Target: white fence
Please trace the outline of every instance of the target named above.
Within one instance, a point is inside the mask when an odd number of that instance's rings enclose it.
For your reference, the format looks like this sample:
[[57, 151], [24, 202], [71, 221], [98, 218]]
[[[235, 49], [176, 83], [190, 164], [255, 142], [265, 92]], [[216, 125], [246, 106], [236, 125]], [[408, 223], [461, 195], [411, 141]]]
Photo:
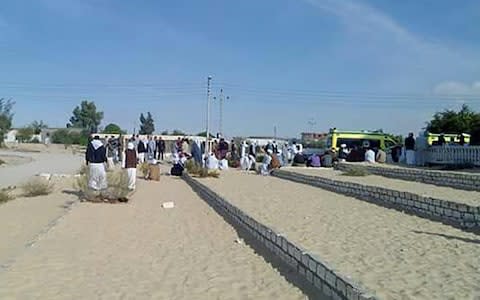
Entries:
[[464, 147], [460, 146], [432, 146], [425, 150], [425, 154], [426, 163], [437, 164], [473, 164], [480, 167], [480, 146], [468, 146]]

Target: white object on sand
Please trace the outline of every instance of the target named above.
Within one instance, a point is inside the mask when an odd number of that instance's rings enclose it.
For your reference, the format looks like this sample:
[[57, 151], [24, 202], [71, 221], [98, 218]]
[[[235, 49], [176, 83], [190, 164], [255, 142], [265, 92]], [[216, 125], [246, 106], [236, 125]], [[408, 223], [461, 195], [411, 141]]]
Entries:
[[39, 174], [38, 175], [38, 176], [43, 178], [47, 180], [47, 181], [51, 179], [52, 175], [48, 173], [41, 173]]
[[164, 202], [162, 205], [162, 207], [167, 209], [168, 208], [174, 208], [174, 202]]

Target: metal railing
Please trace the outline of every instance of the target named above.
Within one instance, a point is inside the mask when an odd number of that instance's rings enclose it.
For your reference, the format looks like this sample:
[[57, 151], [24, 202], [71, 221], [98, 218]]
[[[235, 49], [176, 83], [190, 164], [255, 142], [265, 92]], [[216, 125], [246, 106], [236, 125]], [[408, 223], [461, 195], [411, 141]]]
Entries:
[[472, 164], [476, 166], [480, 166], [480, 146], [431, 146], [425, 150], [425, 155], [426, 163], [437, 164]]

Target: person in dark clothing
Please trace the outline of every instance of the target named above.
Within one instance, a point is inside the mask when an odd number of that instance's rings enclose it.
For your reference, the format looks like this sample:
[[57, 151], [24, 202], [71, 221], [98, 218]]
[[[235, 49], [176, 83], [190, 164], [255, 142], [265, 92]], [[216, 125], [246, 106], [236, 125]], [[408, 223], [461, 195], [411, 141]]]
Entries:
[[160, 137], [157, 142], [158, 155], [158, 159], [164, 160], [165, 145], [165, 141]]
[[406, 161], [407, 165], [414, 165], [415, 163], [415, 140], [414, 135], [413, 133], [409, 133], [409, 136], [405, 139]]
[[295, 154], [295, 155], [293, 159], [293, 164], [296, 165], [303, 165], [307, 162], [305, 162], [305, 158], [303, 154], [299, 153]]
[[461, 134], [460, 134], [458, 138], [459, 138], [459, 145], [464, 146], [465, 144], [465, 137], [463, 133]]
[[446, 143], [446, 141], [443, 133], [441, 134], [440, 135], [438, 139], [438, 145], [441, 146], [445, 145]]
[[393, 162], [398, 163], [401, 153], [401, 149], [402, 149], [401, 145], [397, 145], [392, 148], [391, 154]]
[[237, 146], [235, 144], [234, 140], [231, 140], [231, 157], [233, 160], [237, 160], [238, 159], [238, 155]]
[[136, 177], [137, 159], [137, 155], [136, 153], [134, 144], [131, 142], [129, 142], [125, 151], [125, 164], [124, 166], [127, 171], [128, 181], [128, 189], [131, 190], [135, 190], [136, 184]]
[[351, 150], [346, 159], [347, 162], [363, 162], [365, 158], [365, 150], [361, 149], [357, 146], [355, 146], [354, 149]]
[[137, 150], [139, 163], [144, 163], [146, 158], [145, 156], [148, 149], [147, 148], [147, 142], [143, 140], [139, 140], [138, 143]]
[[218, 159], [221, 160], [225, 159], [227, 154], [228, 150], [229, 147], [227, 142], [222, 138], [221, 138], [219, 143], [218, 145], [218, 149], [217, 151], [218, 155]]
[[106, 175], [105, 164], [107, 161], [106, 148], [100, 140], [99, 136], [95, 136], [93, 140], [88, 144], [86, 152], [86, 163], [89, 168], [89, 173], [88, 186], [95, 190], [102, 190], [107, 188], [107, 180]]

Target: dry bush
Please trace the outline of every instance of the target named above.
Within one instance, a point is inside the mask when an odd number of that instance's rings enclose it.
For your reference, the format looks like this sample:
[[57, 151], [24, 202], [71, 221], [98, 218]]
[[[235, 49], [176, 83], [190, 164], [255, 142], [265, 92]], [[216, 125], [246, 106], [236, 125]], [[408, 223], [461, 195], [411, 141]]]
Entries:
[[77, 177], [74, 183], [74, 189], [78, 191], [79, 193], [79, 198], [82, 200], [90, 201], [94, 202], [103, 200], [101, 198], [100, 192], [95, 191], [89, 188], [88, 185], [88, 175], [84, 174], [78, 177]]
[[103, 202], [104, 200], [108, 200], [111, 202], [126, 200], [129, 193], [128, 184], [128, 176], [124, 170], [116, 170], [107, 173], [108, 188], [103, 191], [96, 191], [91, 189], [88, 185], [88, 175], [82, 175], [77, 178], [74, 184], [74, 188], [80, 193], [80, 198], [87, 201], [94, 202]]
[[0, 189], [0, 203], [8, 202], [9, 201], [14, 199], [14, 198], [10, 193], [10, 191], [6, 189], [2, 189], [1, 191]]
[[117, 200], [126, 199], [129, 193], [128, 184], [128, 177], [127, 173], [123, 170], [116, 170], [107, 174], [108, 187], [105, 196], [104, 194], [105, 198], [112, 200]]
[[202, 166], [194, 160], [192, 159], [188, 160], [187, 161], [185, 164], [185, 168], [188, 172], [188, 173], [197, 175], [201, 172], [202, 168]]
[[0, 165], [6, 164], [6, 162], [4, 160], [0, 159]]
[[345, 176], [349, 176], [358, 177], [367, 176], [371, 174], [366, 170], [366, 169], [358, 167], [355, 167], [343, 172], [342, 175]]
[[143, 164], [139, 164], [139, 171], [144, 175], [142, 176], [147, 177], [149, 173], [149, 168], [148, 163], [141, 163]]
[[23, 196], [28, 197], [33, 197], [38, 196], [47, 195], [53, 192], [53, 184], [52, 184], [48, 181], [42, 178], [35, 178], [30, 180], [21, 186], [21, 187], [23, 191]]
[[89, 170], [87, 165], [83, 164], [85, 165], [82, 165], [79, 169], [77, 173], [81, 175], [85, 175], [87, 174]]

